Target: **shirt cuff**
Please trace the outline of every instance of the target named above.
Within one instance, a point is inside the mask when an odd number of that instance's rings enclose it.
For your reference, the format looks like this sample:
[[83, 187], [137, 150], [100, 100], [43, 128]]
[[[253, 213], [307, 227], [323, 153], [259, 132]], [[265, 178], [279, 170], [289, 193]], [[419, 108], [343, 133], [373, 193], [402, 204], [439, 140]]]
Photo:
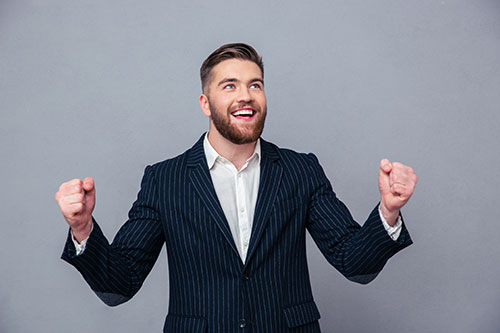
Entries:
[[[71, 231], [71, 238], [74, 244], [77, 256], [82, 254], [84, 251], [85, 250], [87, 241], [89, 237], [88, 237], [80, 242], [82, 243], [78, 243], [74, 237], [73, 233]], [[93, 222], [91, 228], [91, 234], [93, 230]]]
[[402, 228], [402, 221], [401, 216], [398, 216], [398, 218], [394, 226], [392, 227], [389, 225], [383, 216], [379, 206], [378, 210], [379, 214], [379, 215], [385, 229], [392, 240], [396, 241], [398, 238], [401, 232]]

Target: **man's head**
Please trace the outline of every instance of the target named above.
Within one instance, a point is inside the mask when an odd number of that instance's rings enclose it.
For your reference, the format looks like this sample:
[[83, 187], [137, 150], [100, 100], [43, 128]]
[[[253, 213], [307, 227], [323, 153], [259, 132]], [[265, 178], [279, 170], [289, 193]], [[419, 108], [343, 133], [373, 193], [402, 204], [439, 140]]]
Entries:
[[200, 105], [205, 115], [210, 118], [210, 129], [211, 135], [219, 135], [235, 144], [243, 144], [256, 141], [260, 136], [263, 130], [267, 109], [264, 88], [262, 59], [251, 46], [239, 43], [225, 45], [216, 50], [204, 61], [200, 71], [203, 93], [199, 99]]
[[260, 68], [262, 80], [264, 76], [264, 68], [262, 58], [252, 46], [242, 43], [231, 43], [223, 45], [210, 54], [204, 61], [200, 69], [200, 75], [203, 93], [207, 94], [206, 88], [210, 84], [212, 77], [212, 69], [217, 65], [223, 61], [231, 59], [247, 60], [255, 63]]

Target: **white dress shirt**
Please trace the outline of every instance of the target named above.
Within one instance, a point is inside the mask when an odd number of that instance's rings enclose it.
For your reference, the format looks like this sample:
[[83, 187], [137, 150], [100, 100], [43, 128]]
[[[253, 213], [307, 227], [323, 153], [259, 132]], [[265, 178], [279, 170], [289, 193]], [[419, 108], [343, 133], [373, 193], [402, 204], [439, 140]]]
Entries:
[[[259, 186], [260, 180], [260, 165], [261, 155], [260, 138], [257, 142], [254, 152], [239, 171], [236, 168], [231, 162], [218, 154], [208, 140], [208, 132], [204, 139], [204, 150], [213, 184], [218, 198], [228, 223], [235, 243], [241, 258], [245, 263], [251, 234], [254, 214]], [[393, 240], [397, 240], [401, 232], [402, 226], [402, 221], [400, 216], [393, 228], [391, 227], [384, 218], [379, 207], [379, 215], [385, 229]], [[88, 238], [83, 240], [79, 245], [72, 235], [77, 255], [83, 253]]]
[[261, 156], [260, 139], [257, 141], [254, 152], [239, 171], [236, 168], [233, 163], [218, 154], [208, 141], [208, 133], [204, 140], [204, 149], [213, 184], [218, 198], [230, 228], [235, 243], [241, 258], [244, 263], [245, 261], [251, 234], [254, 214], [260, 180], [260, 162]]

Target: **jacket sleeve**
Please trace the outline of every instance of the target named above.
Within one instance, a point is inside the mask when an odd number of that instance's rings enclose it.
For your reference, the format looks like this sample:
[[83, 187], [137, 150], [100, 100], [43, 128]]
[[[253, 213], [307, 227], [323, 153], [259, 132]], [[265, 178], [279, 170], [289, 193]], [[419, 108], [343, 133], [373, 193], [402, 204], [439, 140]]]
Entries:
[[309, 204], [307, 228], [318, 247], [328, 261], [349, 280], [364, 284], [368, 283], [376, 277], [390, 257], [413, 243], [403, 221], [401, 234], [396, 241], [392, 240], [385, 229], [380, 218], [377, 204], [362, 227], [356, 223], [347, 208], [336, 196], [329, 181], [314, 154], [308, 154], [311, 169], [310, 176], [312, 188], [312, 196]]
[[128, 220], [120, 229], [111, 245], [107, 241], [96, 221], [93, 218], [94, 228], [88, 239], [84, 253], [77, 256], [70, 232], [61, 258], [77, 268], [91, 288], [103, 302], [110, 306], [115, 306], [129, 300], [139, 290], [157, 259], [164, 241], [164, 236], [157, 201], [158, 195], [152, 167], [148, 166], [145, 170], [138, 196], [128, 214]]

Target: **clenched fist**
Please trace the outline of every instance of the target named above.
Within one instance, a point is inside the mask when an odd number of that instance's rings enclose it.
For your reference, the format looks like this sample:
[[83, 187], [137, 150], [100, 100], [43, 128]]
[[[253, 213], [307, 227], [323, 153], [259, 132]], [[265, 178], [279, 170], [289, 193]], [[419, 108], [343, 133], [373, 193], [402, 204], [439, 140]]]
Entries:
[[392, 163], [388, 159], [383, 159], [380, 164], [379, 173], [379, 188], [381, 196], [380, 209], [387, 222], [392, 226], [395, 224], [401, 208], [405, 205], [412, 195], [413, 193], [418, 179], [412, 168], [396, 161]]
[[92, 229], [92, 214], [95, 204], [95, 191], [94, 180], [90, 177], [88, 177], [83, 181], [79, 179], [74, 179], [64, 183], [59, 187], [59, 191], [55, 194], [55, 198], [59, 205], [63, 215], [72, 230], [73, 235], [78, 242], [80, 242], [88, 237]]

